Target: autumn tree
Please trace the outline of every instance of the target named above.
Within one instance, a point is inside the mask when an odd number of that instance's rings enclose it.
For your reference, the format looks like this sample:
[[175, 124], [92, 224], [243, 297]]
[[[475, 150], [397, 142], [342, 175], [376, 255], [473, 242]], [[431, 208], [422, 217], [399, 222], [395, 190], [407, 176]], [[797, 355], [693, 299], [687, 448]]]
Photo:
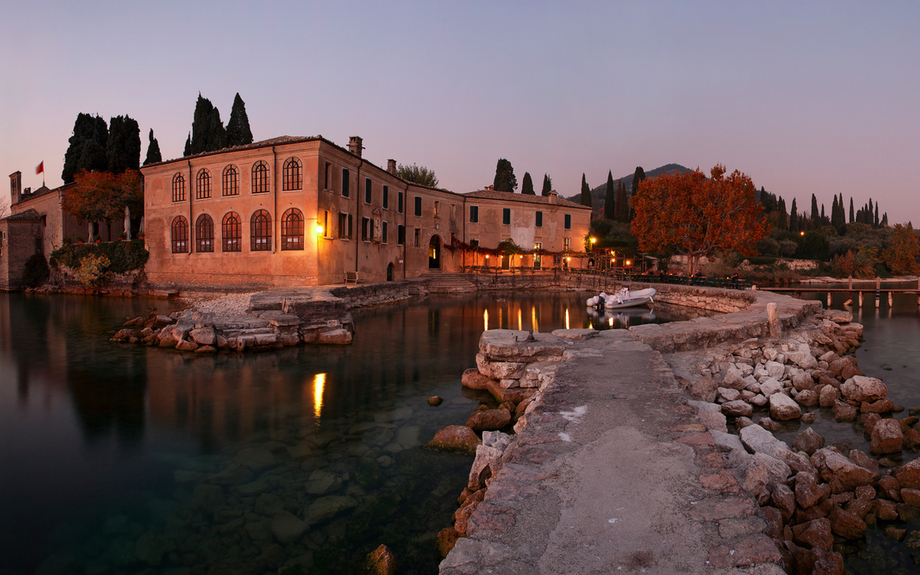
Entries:
[[690, 173], [665, 175], [643, 181], [632, 199], [635, 216], [632, 222], [632, 234], [639, 239], [639, 248], [644, 251], [671, 251], [686, 255], [689, 261], [689, 274], [695, 273], [699, 259], [720, 250], [734, 250], [746, 255], [752, 255], [755, 243], [765, 237], [768, 227], [760, 205], [755, 202], [755, 189], [750, 177], [736, 170], [727, 176], [725, 166], [717, 165], [711, 169], [711, 178], [707, 178], [699, 169]]
[[154, 131], [150, 129], [148, 138], [149, 140], [147, 154], [143, 164], [144, 165], [161, 162], [162, 158], [158, 142], [154, 136]]
[[616, 205], [615, 190], [612, 175], [612, 171], [608, 171], [608, 178], [606, 183], [605, 192], [604, 219], [615, 220], [616, 216]]
[[439, 182], [434, 171], [422, 166], [418, 166], [414, 164], [411, 166], [401, 164], [397, 166], [396, 175], [404, 180], [432, 188], [437, 188]]
[[226, 129], [226, 146], [230, 147], [249, 144], [253, 142], [253, 138], [244, 102], [238, 92], [235, 97]]
[[528, 195], [535, 195], [535, 191], [533, 185], [532, 179], [529, 172], [525, 172], [522, 181], [521, 193]]
[[581, 190], [580, 203], [585, 206], [592, 207], [592, 200], [591, 195], [590, 188], [587, 183], [584, 172], [582, 176], [581, 186]]
[[74, 177], [75, 186], [65, 192], [62, 201], [62, 208], [80, 222], [98, 222], [102, 221], [110, 223], [125, 217], [125, 207], [129, 208], [132, 215], [136, 217], [143, 212], [143, 194], [141, 186], [141, 174], [136, 170], [128, 170], [120, 174], [114, 174], [109, 172], [81, 171]]
[[493, 189], [496, 191], [502, 191], [512, 193], [518, 186], [516, 178], [514, 174], [512, 164], [506, 159], [500, 158], [497, 163], [495, 177], [493, 183]]
[[551, 177], [547, 174], [545, 174], [544, 177], [541, 195], [545, 197], [549, 195], [552, 190], [552, 181]]
[[917, 234], [910, 225], [895, 224], [888, 246], [882, 251], [882, 258], [893, 275], [915, 275], [920, 273], [920, 266], [917, 262], [917, 258], [920, 253], [920, 246]]

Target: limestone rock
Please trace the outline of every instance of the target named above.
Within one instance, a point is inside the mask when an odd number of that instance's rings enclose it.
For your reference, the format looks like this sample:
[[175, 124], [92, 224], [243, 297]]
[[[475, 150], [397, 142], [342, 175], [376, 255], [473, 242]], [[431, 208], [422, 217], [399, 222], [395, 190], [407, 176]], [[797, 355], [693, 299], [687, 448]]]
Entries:
[[822, 407], [829, 407], [833, 406], [835, 401], [839, 399], [840, 393], [838, 389], [830, 385], [824, 385], [819, 392], [819, 405]]
[[476, 457], [471, 467], [467, 488], [471, 491], [478, 491], [486, 486], [486, 481], [496, 473], [500, 467], [501, 463], [502, 451], [499, 449], [485, 445], [479, 445], [476, 449]]
[[799, 419], [802, 413], [799, 405], [789, 397], [781, 393], [776, 393], [770, 396], [770, 415], [772, 419], [782, 421], [795, 419]]
[[745, 385], [744, 376], [740, 370], [736, 366], [732, 365], [727, 371], [725, 375], [722, 383], [724, 387], [739, 390], [744, 389]]
[[460, 536], [456, 529], [450, 527], [440, 530], [437, 536], [437, 540], [439, 555], [442, 560], [446, 558], [450, 551], [452, 550]]
[[765, 396], [769, 398], [773, 394], [782, 392], [783, 388], [782, 384], [775, 378], [770, 377], [760, 382], [760, 392]]
[[372, 575], [396, 575], [397, 571], [397, 565], [395, 556], [389, 548], [382, 544], [377, 549], [369, 554], [366, 559], [365, 564], [368, 573]]
[[321, 523], [334, 517], [343, 511], [357, 506], [358, 502], [351, 497], [347, 496], [330, 495], [316, 500], [310, 505], [306, 509], [304, 513], [305, 521], [308, 525], [312, 525]]
[[799, 451], [803, 451], [810, 456], [814, 454], [819, 449], [824, 447], [825, 439], [809, 427], [798, 435], [793, 441], [792, 444], [793, 449]]
[[817, 468], [822, 478], [829, 483], [838, 480], [845, 491], [850, 491], [861, 485], [869, 485], [878, 481], [880, 475], [858, 465], [832, 448], [821, 448], [811, 458], [812, 464]]
[[828, 551], [832, 551], [833, 541], [830, 521], [826, 518], [819, 518], [793, 527], [793, 541], [801, 545], [806, 545], [812, 548]]
[[745, 401], [740, 399], [726, 402], [721, 407], [723, 416], [730, 416], [735, 417], [740, 416], [744, 416], [748, 417], [752, 415], [753, 411], [753, 407]]
[[778, 450], [787, 450], [786, 444], [777, 439], [768, 431], [758, 425], [751, 425], [740, 430], [739, 435], [743, 444], [749, 449], [755, 453], [764, 453], [771, 456]]
[[804, 509], [812, 507], [827, 498], [830, 494], [830, 488], [826, 483], [819, 484], [815, 475], [808, 472], [798, 472], [795, 477], [795, 496], [797, 504]]
[[833, 408], [833, 412], [835, 417], [835, 421], [840, 422], [854, 421], [857, 417], [858, 413], [855, 407], [841, 401], [835, 401]]
[[874, 402], [886, 398], [888, 391], [887, 387], [879, 378], [866, 377], [861, 375], [857, 375], [847, 380], [841, 387], [841, 392], [844, 398], [857, 403], [868, 402]]
[[831, 512], [829, 516], [832, 532], [847, 539], [860, 539], [864, 536], [867, 526], [865, 522], [853, 512], [835, 507]]
[[189, 336], [196, 344], [203, 345], [213, 346], [216, 341], [216, 334], [213, 327], [207, 326], [206, 327], [196, 328], [189, 332]]
[[801, 405], [807, 407], [814, 407], [819, 405], [820, 399], [818, 392], [810, 389], [800, 391], [796, 396], [795, 401]]
[[425, 448], [436, 451], [448, 451], [465, 453], [471, 455], [475, 455], [476, 449], [480, 442], [479, 438], [473, 430], [465, 425], [461, 426], [453, 425], [455, 426], [449, 426], [437, 432], [432, 441], [425, 445]]
[[341, 345], [347, 345], [351, 343], [353, 336], [352, 332], [347, 329], [341, 328], [336, 329], [318, 331], [315, 342], [320, 344]]
[[869, 451], [874, 454], [882, 454], [901, 453], [903, 445], [903, 434], [901, 430], [900, 425], [897, 421], [889, 419], [883, 419], [876, 424], [872, 430]]
[[505, 409], [491, 409], [487, 410], [474, 412], [467, 421], [466, 426], [477, 432], [488, 430], [498, 430], [508, 426], [511, 422], [511, 413]]
[[900, 488], [920, 489], [920, 459], [916, 459], [902, 466], [899, 470], [894, 473]]
[[282, 511], [274, 516], [271, 523], [271, 532], [279, 542], [283, 544], [297, 541], [302, 538], [308, 528], [308, 524], [287, 511]]

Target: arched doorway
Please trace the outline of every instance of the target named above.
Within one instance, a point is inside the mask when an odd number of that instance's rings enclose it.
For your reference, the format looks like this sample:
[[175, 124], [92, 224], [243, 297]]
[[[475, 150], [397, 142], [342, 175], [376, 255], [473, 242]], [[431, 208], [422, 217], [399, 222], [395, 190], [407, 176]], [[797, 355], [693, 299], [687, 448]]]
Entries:
[[386, 276], [386, 281], [389, 281], [387, 282], [393, 281], [394, 267], [393, 263], [389, 263], [387, 267]]
[[441, 238], [435, 234], [431, 239], [429, 245], [429, 269], [440, 269]]

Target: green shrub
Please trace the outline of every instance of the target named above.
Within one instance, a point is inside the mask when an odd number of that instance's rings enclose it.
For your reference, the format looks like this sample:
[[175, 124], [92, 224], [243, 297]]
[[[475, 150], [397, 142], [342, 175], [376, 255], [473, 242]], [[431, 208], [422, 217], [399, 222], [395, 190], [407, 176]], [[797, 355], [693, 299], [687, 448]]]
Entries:
[[103, 285], [110, 281], [113, 274], [106, 270], [110, 264], [108, 258], [103, 255], [90, 254], [81, 259], [80, 264], [75, 273], [78, 280], [86, 287], [98, 287]]
[[48, 264], [42, 254], [33, 254], [27, 261], [24, 267], [22, 279], [25, 285], [31, 287], [35, 287], [44, 283], [48, 279], [50, 272]]
[[126, 241], [91, 244], [73, 244], [65, 245], [52, 253], [52, 257], [61, 263], [76, 270], [80, 267], [82, 260], [88, 256], [104, 256], [108, 262], [106, 272], [117, 273], [123, 273], [143, 267], [149, 256], [149, 252], [145, 249], [143, 240]]

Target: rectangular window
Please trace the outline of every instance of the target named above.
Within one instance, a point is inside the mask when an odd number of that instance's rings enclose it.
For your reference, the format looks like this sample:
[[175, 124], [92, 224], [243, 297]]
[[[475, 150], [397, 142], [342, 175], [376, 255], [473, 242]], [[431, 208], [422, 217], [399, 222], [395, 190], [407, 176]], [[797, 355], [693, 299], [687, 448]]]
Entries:
[[417, 195], [414, 199], [415, 206], [415, 216], [421, 216], [422, 214], [422, 198], [418, 196]]
[[542, 256], [538, 253], [542, 248], [542, 242], [535, 242], [534, 246], [533, 265], [534, 269], [541, 269], [542, 261]]
[[350, 182], [349, 181], [350, 174], [348, 169], [342, 169], [342, 183], [341, 192], [343, 197], [349, 197], [350, 192], [349, 187]]
[[362, 220], [362, 241], [370, 241], [372, 236], [372, 219], [365, 217]]
[[505, 225], [510, 225], [511, 221], [511, 212], [510, 208], [503, 208], [502, 219], [502, 224]]
[[332, 166], [329, 162], [325, 162], [324, 177], [324, 190], [330, 190], [332, 185], [331, 180], [331, 170]]
[[372, 181], [368, 178], [366, 178], [365, 183], [365, 196], [364, 201], [367, 205], [372, 203]]
[[538, 227], [542, 227], [543, 225], [543, 212], [541, 211], [536, 211], [536, 215], [535, 226]]
[[352, 234], [352, 215], [347, 213], [343, 212], [339, 214], [339, 237], [345, 239], [351, 238]]
[[384, 244], [388, 243], [388, 222], [383, 220], [382, 225], [382, 236], [381, 240]]
[[479, 206], [470, 206], [469, 215], [469, 221], [472, 223], [479, 223], [479, 209], [478, 211]]
[[439, 217], [439, 201], [435, 201], [434, 204], [434, 217]]
[[404, 207], [404, 193], [401, 191], [398, 192], [398, 196], [397, 209], [398, 213], [403, 213]]
[[330, 238], [328, 237], [333, 237], [331, 228], [330, 227], [330, 214], [328, 210], [324, 210], [323, 221], [323, 237]]
[[388, 209], [388, 186], [384, 185], [382, 189], [382, 206], [384, 209]]
[[401, 225], [398, 225], [397, 232], [397, 245], [401, 245], [405, 244], [405, 226]]
[[563, 250], [568, 251], [570, 248], [570, 238], [564, 238], [563, 241]]
[[416, 228], [414, 230], [414, 247], [420, 247], [420, 229]]
[[569, 214], [565, 214], [564, 217], [564, 228], [567, 229], [571, 229], [571, 215]]

